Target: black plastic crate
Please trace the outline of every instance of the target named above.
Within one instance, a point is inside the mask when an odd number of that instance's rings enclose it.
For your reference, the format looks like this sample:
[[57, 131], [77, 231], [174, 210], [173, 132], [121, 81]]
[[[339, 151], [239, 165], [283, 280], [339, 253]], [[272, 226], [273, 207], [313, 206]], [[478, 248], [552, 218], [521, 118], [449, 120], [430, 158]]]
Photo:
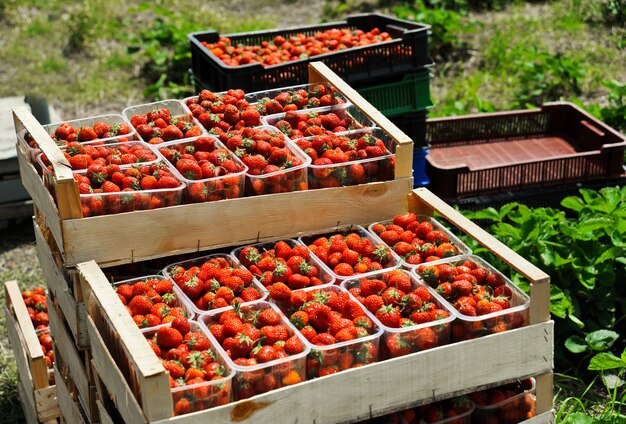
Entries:
[[429, 53], [428, 42], [429, 25], [403, 20], [380, 14], [372, 13], [349, 16], [345, 21], [290, 28], [223, 35], [235, 43], [249, 45], [257, 45], [264, 41], [270, 41], [279, 35], [287, 37], [297, 34], [313, 35], [319, 31], [334, 28], [348, 28], [369, 31], [375, 28], [388, 32], [394, 40], [381, 43], [347, 49], [271, 66], [255, 63], [234, 67], [226, 65], [208, 49], [203, 46], [201, 42], [214, 43], [221, 37], [217, 31], [194, 32], [188, 35], [192, 54], [192, 69], [196, 77], [216, 91], [221, 91], [233, 88], [240, 88], [246, 91], [252, 91], [296, 85], [308, 81], [308, 63], [321, 60], [348, 83], [361, 83], [367, 81], [374, 85], [377, 78], [416, 72], [433, 63]]
[[394, 124], [413, 140], [414, 144], [414, 148], [425, 148], [429, 147], [426, 138], [426, 122], [428, 118], [428, 111], [426, 110], [409, 113], [389, 118]]

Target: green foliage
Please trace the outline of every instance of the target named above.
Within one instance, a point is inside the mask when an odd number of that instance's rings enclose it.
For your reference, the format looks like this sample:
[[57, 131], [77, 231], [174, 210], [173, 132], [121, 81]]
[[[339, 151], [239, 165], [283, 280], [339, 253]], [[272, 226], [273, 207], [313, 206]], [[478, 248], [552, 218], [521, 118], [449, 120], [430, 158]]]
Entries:
[[24, 418], [18, 395], [18, 390], [17, 386], [18, 380], [18, 375], [16, 363], [12, 355], [8, 355], [4, 350], [0, 343], [0, 423], [10, 423], [23, 422]]
[[[556, 342], [557, 368], [569, 364], [576, 367], [577, 362], [570, 362], [571, 358], [563, 349], [565, 345], [574, 351], [601, 350], [613, 342], [615, 333], [626, 334], [626, 288], [624, 282], [624, 272], [626, 240], [626, 187], [606, 187], [598, 191], [581, 188], [580, 195], [567, 197], [560, 203], [565, 210], [546, 208], [532, 208], [516, 203], [510, 203], [497, 210], [491, 208], [475, 212], [466, 212], [468, 217], [486, 223], [488, 230], [509, 247], [550, 275], [551, 279], [551, 313], [556, 320]], [[483, 248], [475, 247], [475, 253], [486, 254]], [[513, 280], [523, 284], [523, 279], [516, 275]], [[598, 330], [610, 330], [609, 332], [591, 333]], [[502, 263], [493, 257], [489, 258], [496, 263]], [[623, 338], [617, 342], [623, 347]]]

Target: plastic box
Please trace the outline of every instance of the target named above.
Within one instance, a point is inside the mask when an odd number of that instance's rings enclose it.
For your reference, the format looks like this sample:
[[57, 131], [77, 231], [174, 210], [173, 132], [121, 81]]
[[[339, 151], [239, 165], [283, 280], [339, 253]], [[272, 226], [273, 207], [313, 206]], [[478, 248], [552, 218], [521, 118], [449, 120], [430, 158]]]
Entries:
[[[139, 137], [134, 128], [126, 118], [119, 114], [107, 114], [93, 117], [84, 118], [42, 125], [45, 131], [50, 134], [54, 134], [55, 130], [61, 125], [66, 123], [71, 125], [77, 129], [87, 126], [92, 127], [95, 123], [100, 121], [105, 122], [111, 125], [120, 124], [124, 124], [128, 126], [129, 130], [128, 134], [85, 142], [80, 144], [104, 144], [137, 140]], [[32, 146], [25, 140], [27, 136], [25, 132], [21, 132], [17, 134], [19, 141], [29, 153], [32, 162], [35, 163], [37, 157], [41, 152], [34, 141], [31, 142]], [[60, 148], [64, 148], [65, 142], [57, 142]]]
[[[111, 145], [104, 145], [96, 147], [99, 149], [105, 149], [112, 154], [119, 150], [119, 148], [123, 146], [128, 147], [139, 146], [143, 147], [152, 154], [152, 159], [146, 158], [147, 160], [134, 163], [120, 164], [120, 168], [123, 169], [139, 163], [144, 164], [148, 164], [153, 163], [161, 159], [161, 158], [150, 145], [141, 141], [132, 141], [128, 142], [122, 142]], [[37, 164], [42, 171], [42, 177], [46, 186], [50, 189], [52, 186], [52, 180], [54, 174], [48, 161], [43, 159], [45, 154], [41, 153], [36, 157]], [[76, 169], [72, 168], [73, 170], [77, 171], [86, 170], [84, 169]], [[95, 145], [91, 143], [82, 143], [86, 145]]]
[[[276, 306], [264, 301], [259, 301], [247, 305], [241, 306], [240, 310], [244, 315], [250, 312], [254, 313], [270, 307], [281, 314], [281, 324], [288, 329], [289, 337], [296, 335], [301, 341], [304, 350], [297, 354], [252, 366], [238, 366], [229, 358], [221, 345], [216, 342], [216, 347], [220, 355], [225, 358], [230, 368], [236, 371], [234, 379], [234, 396], [236, 401], [250, 397], [252, 389], [256, 395], [268, 391], [265, 379], [273, 381], [272, 389], [276, 389], [287, 385], [282, 379], [293, 371], [298, 374], [299, 382], [306, 381], [306, 359], [310, 349], [306, 341], [279, 310]], [[220, 315], [226, 310], [214, 311], [201, 315], [197, 320], [208, 329], [214, 324], [219, 322]], [[211, 334], [211, 340], [215, 340]]]
[[[164, 268], [162, 272], [168, 278], [175, 282], [172, 272], [175, 267], [180, 266], [186, 269], [186, 270], [192, 267], [200, 267], [207, 261], [211, 259], [220, 258], [225, 259], [231, 268], [244, 268], [240, 262], [234, 258], [226, 254], [218, 253], [178, 262], [169, 265]], [[251, 283], [248, 287], [254, 287], [260, 293], [260, 298], [256, 301], [263, 300], [267, 297], [267, 290], [260, 284], [256, 278], [253, 278]], [[202, 309], [184, 294], [181, 288], [181, 293], [188, 303], [195, 314], [200, 315], [210, 311], [210, 309]], [[246, 305], [254, 302], [245, 302], [241, 305]]]
[[390, 120], [392, 122], [402, 131], [412, 139], [414, 143], [414, 151], [417, 149], [429, 147], [426, 134], [426, 130], [428, 115], [428, 111], [419, 111], [391, 117]]
[[[307, 374], [309, 379], [326, 375], [325, 369], [335, 369], [333, 373], [375, 362], [379, 360], [379, 342], [384, 330], [377, 319], [362, 306], [363, 314], [371, 320], [373, 325], [370, 335], [328, 345], [316, 345], [305, 339], [310, 351], [307, 363]], [[306, 292], [311, 291], [334, 292], [339, 293], [347, 291], [343, 287], [332, 285], [328, 286], [309, 287], [301, 290]], [[289, 310], [287, 302], [276, 302], [272, 300], [288, 318], [295, 310]], [[358, 303], [356, 299], [350, 295], [350, 299]]]
[[186, 147], [191, 146], [193, 147], [196, 140], [201, 137], [211, 137], [215, 142], [215, 149], [225, 149], [228, 153], [228, 158], [234, 162], [238, 168], [237, 172], [217, 177], [192, 180], [185, 178], [176, 168], [175, 163], [168, 161], [173, 173], [182, 181], [187, 185], [184, 191], [184, 203], [195, 203], [243, 197], [245, 193], [245, 175], [248, 169], [246, 165], [242, 163], [240, 159], [226, 148], [218, 139], [212, 136], [203, 135], [203, 136], [188, 138], [182, 141], [173, 141], [159, 144], [154, 147], [160, 151], [162, 148], [173, 148], [182, 153]]
[[308, 64], [314, 61], [322, 61], [348, 83], [371, 81], [391, 75], [399, 75], [416, 71], [432, 62], [428, 48], [428, 32], [431, 26], [373, 13], [349, 16], [346, 20], [342, 21], [285, 29], [278, 29], [226, 35], [234, 44], [257, 45], [264, 41], [272, 41], [278, 34], [287, 37], [298, 34], [313, 35], [320, 31], [335, 28], [348, 28], [368, 31], [376, 27], [391, 34], [393, 40], [382, 43], [347, 49], [294, 61], [266, 67], [258, 63], [235, 67], [227, 66], [201, 43], [216, 43], [221, 36], [215, 31], [194, 32], [188, 35], [192, 54], [192, 69], [196, 77], [215, 90], [225, 90], [232, 87], [238, 87], [248, 91], [300, 84], [308, 79]]
[[[431, 288], [428, 289], [431, 295], [431, 302], [435, 304], [438, 309], [442, 309], [448, 312], [449, 317], [408, 327], [395, 328], [384, 325], [374, 316], [373, 317], [378, 326], [384, 330], [382, 337], [381, 358], [391, 358], [425, 350], [436, 347], [445, 345], [449, 343], [452, 324], [456, 316], [452, 307]], [[346, 290], [355, 287], [360, 287], [362, 281], [369, 279], [382, 279], [387, 272], [372, 273], [369, 277], [347, 280], [342, 282], [340, 286]], [[407, 343], [408, 347], [407, 352], [400, 355], [395, 355], [388, 349], [389, 343], [402, 342]], [[416, 276], [411, 274], [407, 271], [402, 270], [402, 272], [411, 277], [411, 292], [421, 286], [427, 287], [418, 280]], [[409, 318], [403, 314], [402, 317]]]
[[[347, 118], [351, 123], [346, 130], [352, 130], [375, 127], [375, 124], [360, 111], [360, 110], [350, 103], [340, 105], [320, 108], [317, 108], [313, 111], [306, 110], [296, 111], [300, 115], [316, 114], [318, 116], [334, 113], [342, 120]], [[285, 113], [281, 113], [262, 117], [261, 119], [265, 124], [276, 127], [276, 124], [284, 118]], [[286, 135], [291, 138], [289, 134], [284, 134]]]
[[[433, 230], [437, 230], [442, 232], [447, 236], [450, 243], [458, 249], [458, 254], [453, 256], [468, 255], [472, 253], [471, 249], [449, 230], [434, 218], [429, 216], [419, 215], [417, 217], [417, 221], [422, 222], [429, 222], [433, 225]], [[388, 220], [370, 224], [368, 227], [368, 231], [380, 238], [374, 231], [373, 227], [378, 224], [386, 226], [393, 224], [393, 220]], [[402, 266], [405, 268], [410, 269], [419, 266], [407, 263], [399, 254], [398, 256]], [[393, 245], [388, 247], [393, 249]]]
[[[395, 175], [395, 152], [396, 144], [394, 140], [380, 128], [367, 128], [346, 132], [336, 133], [337, 136], [357, 140], [362, 137], [371, 135], [383, 141], [387, 152], [382, 156], [325, 165], [309, 164], [308, 177], [310, 189], [355, 185], [381, 181], [393, 180]], [[303, 139], [309, 143], [316, 137], [306, 137]], [[298, 144], [298, 140], [294, 140], [294, 144]]]
[[[246, 100], [252, 104], [258, 103], [261, 101], [271, 100], [282, 93], [294, 94], [292, 93], [299, 90], [305, 90], [309, 95], [309, 99], [314, 98], [319, 99], [319, 95], [315, 94], [314, 90], [316, 86], [321, 85], [332, 92], [334, 97], [337, 102], [336, 104], [341, 104], [348, 103], [347, 99], [340, 93], [336, 90], [334, 86], [328, 83], [322, 83], [318, 84], [312, 83], [314, 84], [303, 84], [287, 87], [268, 90], [257, 91], [246, 95]], [[314, 109], [320, 107], [332, 106], [330, 105], [315, 105], [305, 104], [305, 106], [297, 109]], [[273, 113], [265, 113], [265, 115], [270, 115]]]
[[[182, 201], [182, 195], [185, 188], [186, 184], [181, 181], [179, 186], [175, 188], [168, 188], [147, 190], [127, 191], [100, 193], [80, 194], [80, 199], [83, 210], [83, 217], [107, 214], [113, 214], [138, 210], [154, 209], [169, 206], [179, 205]], [[93, 203], [97, 198], [101, 198], [103, 205], [102, 213], [93, 213]], [[162, 162], [155, 162], [147, 166], [164, 166], [170, 169], [166, 163]], [[87, 171], [77, 171], [76, 174], [83, 174]]]
[[430, 152], [427, 158], [427, 171], [431, 179], [431, 190], [443, 198], [452, 199], [498, 192], [535, 187], [546, 187], [574, 182], [588, 182], [595, 179], [615, 178], [624, 174], [623, 164], [626, 138], [616, 131], [573, 104], [565, 102], [544, 103], [540, 109], [522, 110], [433, 119], [427, 121], [427, 140], [430, 145]]
[[[215, 356], [217, 361], [224, 369], [224, 374], [223, 378], [213, 380], [191, 385], [185, 385], [171, 389], [174, 407], [176, 412], [177, 404], [182, 401], [189, 404], [185, 407], [185, 414], [204, 410], [226, 404], [233, 400], [232, 395], [232, 383], [235, 373], [229, 363], [224, 357], [223, 353], [216, 346], [214, 340], [202, 325], [194, 321], [189, 321], [191, 326], [191, 331], [204, 333], [207, 337], [211, 345], [211, 350]], [[160, 327], [167, 326], [167, 324], [156, 327], [142, 330], [142, 334], [148, 339], [153, 337]]]
[[[169, 110], [171, 116], [176, 119], [191, 122], [200, 128], [202, 134], [206, 134], [206, 131], [202, 125], [198, 122], [196, 120], [185, 104], [179, 100], [175, 99], [168, 99], [161, 101], [127, 107], [122, 112], [126, 119], [130, 122], [134, 115], [144, 115], [158, 108], [165, 108]], [[139, 133], [138, 137], [144, 141], [149, 143], [149, 140], [145, 140]], [[183, 138], [175, 141], [185, 141], [189, 138]]]
[[430, 95], [430, 82], [433, 77], [429, 68], [415, 73], [404, 76], [385, 83], [356, 89], [363, 97], [384, 115], [389, 118], [404, 114], [417, 112], [432, 108], [433, 104]]
[[[306, 245], [307, 247], [320, 237], [329, 237], [335, 234], [343, 234], [344, 236], [352, 232], [356, 233], [363, 238], [370, 240], [373, 246], [378, 244], [386, 246], [378, 237], [367, 231], [364, 227], [357, 225], [350, 225], [308, 233], [306, 233], [297, 239], [298, 241]], [[383, 269], [357, 274], [353, 275], [362, 279], [379, 271], [389, 270], [400, 266], [400, 259], [390, 248], [389, 251], [390, 258], [387, 266], [383, 265]], [[337, 285], [341, 281], [352, 278], [354, 276], [343, 276], [337, 274], [329, 267], [331, 273], [337, 280]], [[317, 258], [320, 259], [315, 253], [311, 253]], [[325, 263], [322, 259], [321, 263]]]
[[[505, 285], [511, 289], [512, 295], [510, 302], [510, 308], [484, 315], [474, 316], [465, 315], [454, 309], [457, 318], [454, 322], [452, 332], [452, 340], [457, 341], [466, 340], [513, 329], [528, 325], [529, 321], [529, 314], [530, 300], [529, 296], [516, 286], [509, 278], [505, 276], [495, 268], [479, 257], [474, 255], [465, 255], [460, 257], [431, 262], [421, 265], [432, 266], [437, 266], [443, 264], [449, 264], [453, 266], [460, 265], [467, 260], [475, 262], [478, 266], [486, 269], [491, 273], [500, 274], [504, 279]], [[424, 281], [419, 272], [420, 266], [411, 270], [420, 281]], [[444, 295], [443, 297], [448, 301]]]
[[[191, 305], [186, 299], [186, 298], [174, 283], [172, 281], [173, 287], [172, 293], [173, 293], [175, 297], [174, 306], [178, 307], [182, 307], [184, 312], [184, 316], [189, 319], [193, 319], [195, 315]], [[142, 281], [150, 279], [164, 280], [168, 280], [169, 278], [165, 276], [155, 275], [150, 275], [148, 276], [143, 276], [116, 282], [112, 285], [116, 288], [123, 284], [127, 284], [132, 286]], [[139, 327], [145, 329], [155, 328], [163, 324], [158, 324], [160, 325], [149, 327]]]
[[472, 394], [475, 400], [485, 394], [488, 400], [489, 393], [495, 390], [507, 391], [509, 395], [513, 393], [510, 397], [491, 405], [486, 405], [480, 404], [476, 401], [475, 409], [472, 415], [472, 423], [478, 424], [495, 422], [503, 424], [512, 424], [524, 421], [535, 416], [536, 402], [535, 394], [536, 388], [536, 380], [531, 378], [531, 387], [525, 391], [520, 382], [514, 383]]
[[[475, 410], [475, 404], [466, 396], [462, 396], [469, 405], [467, 410], [463, 411], [456, 411], [455, 402], [459, 400], [459, 397], [448, 399], [430, 404], [421, 406], [382, 417], [374, 422], [378, 424], [418, 424], [428, 422], [434, 424], [471, 424], [472, 416]], [[450, 410], [455, 412], [451, 416], [435, 421], [432, 415], [426, 415], [432, 413], [432, 409], [437, 410], [440, 408], [444, 416], [451, 415]], [[410, 414], [405, 413], [410, 410]]]
[[426, 169], [426, 158], [429, 152], [429, 148], [421, 148], [414, 145], [413, 156], [413, 174], [414, 182], [413, 187], [415, 188], [429, 185], [430, 181], [427, 174]]
[[[274, 249], [274, 247], [278, 241], [283, 241], [293, 248], [298, 245], [305, 246], [300, 242], [293, 239], [279, 239], [271, 241], [243, 246], [233, 249], [231, 253], [232, 257], [239, 262], [239, 257], [240, 253], [244, 248], [249, 246], [257, 248], [261, 253], [267, 250]], [[332, 285], [336, 280], [331, 270], [316, 257], [311, 253], [307, 262], [308, 264], [318, 269], [318, 277], [324, 284], [322, 285]]]

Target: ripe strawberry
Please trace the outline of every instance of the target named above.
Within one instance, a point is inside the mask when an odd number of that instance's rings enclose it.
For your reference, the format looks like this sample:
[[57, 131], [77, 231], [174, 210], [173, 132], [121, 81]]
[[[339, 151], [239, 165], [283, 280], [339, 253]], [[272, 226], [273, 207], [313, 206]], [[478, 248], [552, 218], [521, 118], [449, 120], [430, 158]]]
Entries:
[[179, 331], [173, 328], [169, 327], [160, 327], [156, 334], [156, 340], [158, 344], [161, 348], [169, 349], [177, 347], [182, 343], [183, 337]]

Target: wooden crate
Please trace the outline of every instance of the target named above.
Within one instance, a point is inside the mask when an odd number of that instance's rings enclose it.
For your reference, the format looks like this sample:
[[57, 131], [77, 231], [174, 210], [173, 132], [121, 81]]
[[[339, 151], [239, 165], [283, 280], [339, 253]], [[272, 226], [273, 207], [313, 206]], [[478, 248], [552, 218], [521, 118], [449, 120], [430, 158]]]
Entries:
[[7, 281], [5, 285], [5, 311], [7, 331], [10, 343], [12, 347], [19, 374], [18, 391], [27, 423], [57, 423], [60, 414], [57, 401], [56, 386], [49, 384], [49, 375], [52, 371], [47, 368], [45, 358], [35, 330], [30, 319], [18, 285], [16, 281]]
[[[301, 231], [330, 227], [343, 223], [364, 224], [386, 217], [405, 206], [407, 193], [412, 189], [412, 140], [402, 132], [362, 97], [321, 62], [310, 64], [309, 82], [330, 82], [365, 115], [388, 133], [396, 142], [395, 179], [391, 181], [328, 189], [321, 189], [176, 206], [159, 209], [83, 218], [78, 190], [67, 161], [50, 137], [26, 109], [13, 109], [16, 134], [27, 130], [38, 143], [54, 167], [53, 189], [57, 202], [53, 198], [19, 142], [17, 147], [22, 181], [40, 212], [38, 223], [50, 230], [67, 267], [93, 259], [103, 267], [183, 253], [200, 251], [242, 243], [263, 241], [281, 235], [293, 235]], [[215, 221], [216, 225], [207, 225], [207, 216]], [[296, 216], [300, 219], [289, 219]]]
[[[408, 210], [424, 215], [431, 215], [436, 211], [459, 229], [473, 237], [531, 281], [530, 325], [525, 327], [468, 341], [448, 345], [351, 370], [284, 388], [212, 409], [172, 418], [172, 402], [167, 373], [140, 333], [96, 262], [92, 261], [77, 265], [87, 303], [87, 327], [92, 349], [94, 367], [125, 422], [174, 422], [189, 423], [201, 421], [261, 423], [274, 423], [279, 413], [282, 422], [338, 422], [355, 421], [396, 411], [531, 376], [537, 377], [537, 417], [532, 422], [552, 422], [553, 323], [549, 316], [549, 277], [544, 273], [505, 246], [426, 189], [417, 189], [408, 195], [403, 205], [382, 218]], [[292, 221], [303, 223], [294, 216]], [[354, 210], [355, 219], [360, 211]]]

